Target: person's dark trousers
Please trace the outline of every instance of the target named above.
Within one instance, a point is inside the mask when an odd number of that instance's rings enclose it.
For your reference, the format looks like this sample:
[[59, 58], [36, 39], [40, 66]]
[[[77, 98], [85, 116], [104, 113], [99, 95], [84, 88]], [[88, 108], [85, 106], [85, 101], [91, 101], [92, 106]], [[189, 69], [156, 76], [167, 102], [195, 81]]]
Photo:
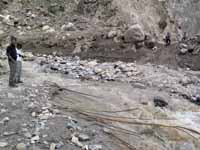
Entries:
[[7, 61], [9, 62], [10, 71], [9, 82], [9, 86], [15, 86], [16, 84], [15, 79], [16, 81], [16, 69], [17, 65], [15, 60], [15, 62], [11, 61]]
[[17, 65], [16, 76], [16, 83], [17, 83], [21, 82], [21, 78], [22, 66], [22, 62], [21, 61], [17, 61]]
[[171, 40], [170, 39], [166, 39], [166, 47], [171, 45]]

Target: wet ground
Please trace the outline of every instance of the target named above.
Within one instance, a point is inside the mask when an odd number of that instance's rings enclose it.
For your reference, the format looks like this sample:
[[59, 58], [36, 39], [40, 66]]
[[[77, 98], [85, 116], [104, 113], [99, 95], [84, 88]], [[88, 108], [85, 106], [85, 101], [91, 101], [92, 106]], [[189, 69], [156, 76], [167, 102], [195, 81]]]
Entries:
[[[44, 73], [36, 62], [24, 62], [23, 69], [23, 75], [24, 83], [13, 89], [7, 86], [7, 75], [1, 76], [0, 84], [1, 102], [1, 134], [0, 141], [8, 144], [3, 149], [7, 150], [14, 149], [18, 143], [25, 143], [28, 149], [32, 150], [43, 150], [48, 149], [53, 142], [60, 146], [60, 149], [80, 149], [80, 146], [71, 141], [73, 135], [77, 134], [75, 137], [82, 133], [89, 135], [90, 140], [82, 142], [83, 146], [92, 145], [100, 145], [104, 149], [118, 150], [119, 149], [131, 149], [158, 150], [162, 149], [166, 150], [185, 149], [183, 148], [198, 150], [199, 148], [200, 119], [199, 106], [191, 102], [189, 97], [198, 93], [199, 89], [199, 83], [198, 72], [187, 71], [180, 69], [178, 71], [169, 69], [167, 67], [148, 64], [146, 65], [137, 65], [137, 69], [143, 73], [135, 77], [135, 80], [130, 83], [114, 82], [82, 81], [76, 79], [71, 79], [62, 74]], [[169, 104], [164, 107], [155, 107], [155, 96]], [[69, 127], [69, 123], [73, 122], [74, 117], [76, 123]]]

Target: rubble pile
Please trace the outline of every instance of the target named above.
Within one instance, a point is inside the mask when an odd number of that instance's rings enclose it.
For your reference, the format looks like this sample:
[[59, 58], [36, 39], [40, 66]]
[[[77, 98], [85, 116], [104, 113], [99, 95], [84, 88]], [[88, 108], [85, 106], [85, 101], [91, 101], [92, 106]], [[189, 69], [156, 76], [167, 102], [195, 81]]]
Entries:
[[181, 42], [180, 42], [179, 46], [179, 50], [180, 54], [184, 55], [188, 53], [192, 53], [194, 55], [198, 55], [200, 51], [200, 35], [195, 35], [197, 36], [192, 37]]
[[48, 72], [59, 72], [67, 75], [70, 77], [80, 79], [91, 80], [100, 81], [98, 80], [105, 81], [127, 81], [125, 82], [133, 81], [137, 75], [141, 74], [142, 73], [138, 71], [135, 63], [130, 63], [118, 62], [108, 63], [110, 62], [99, 63], [95, 60], [80, 60], [80, 58], [76, 56], [74, 57], [61, 57], [49, 55], [46, 55], [46, 57], [42, 56], [44, 57], [39, 58], [39, 64]]

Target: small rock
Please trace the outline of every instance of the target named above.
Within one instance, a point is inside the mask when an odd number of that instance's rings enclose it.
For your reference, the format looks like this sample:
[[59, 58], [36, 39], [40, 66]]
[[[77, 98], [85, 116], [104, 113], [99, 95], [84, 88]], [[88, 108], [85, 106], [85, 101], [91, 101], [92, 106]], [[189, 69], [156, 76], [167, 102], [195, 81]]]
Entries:
[[25, 137], [30, 138], [32, 137], [31, 133], [27, 132], [24, 134]]
[[41, 30], [46, 31], [50, 29], [50, 26], [46, 25], [41, 28], [43, 29]]
[[72, 138], [71, 142], [75, 144], [77, 146], [82, 148], [84, 146], [79, 140], [76, 136], [72, 136]]
[[117, 35], [117, 31], [113, 30], [114, 31], [110, 31], [108, 34], [108, 38], [113, 38]]
[[63, 142], [60, 142], [56, 144], [56, 149], [61, 149], [64, 144]]
[[32, 114], [32, 118], [33, 116], [35, 119], [36, 115], [36, 112], [32, 112], [31, 116]]
[[90, 140], [90, 137], [88, 135], [84, 134], [79, 134], [78, 137], [79, 140], [82, 141], [86, 141]]
[[142, 27], [138, 24], [136, 24], [130, 27], [129, 28], [125, 33], [125, 41], [128, 42], [136, 42], [144, 40], [145, 35], [144, 34]]
[[88, 150], [102, 150], [102, 145], [89, 145], [88, 148]]
[[26, 150], [26, 145], [23, 143], [19, 143], [18, 145], [17, 143], [16, 149], [19, 150]]
[[103, 128], [103, 131], [108, 134], [112, 133], [111, 132], [110, 129], [106, 128]]
[[6, 118], [3, 118], [0, 122], [1, 123], [3, 124], [9, 121], [11, 119], [8, 117], [4, 117]]
[[6, 136], [10, 136], [16, 134], [15, 132], [4, 132], [3, 135]]
[[186, 54], [188, 51], [189, 50], [185, 48], [181, 48], [180, 51], [181, 54]]
[[75, 29], [75, 27], [73, 23], [69, 22], [67, 25], [63, 25], [61, 28], [62, 31], [74, 31]]
[[39, 139], [40, 139], [38, 135], [35, 136], [31, 138], [31, 143], [33, 144], [39, 141]]
[[182, 49], [183, 48], [187, 49], [188, 47], [188, 45], [183, 43], [182, 43], [178, 46]]
[[56, 148], [56, 144], [55, 143], [51, 143], [50, 148], [49, 150], [55, 150]]
[[165, 101], [162, 97], [154, 97], [154, 103], [155, 107], [161, 107], [162, 108], [167, 106], [169, 104], [166, 102]]
[[200, 95], [196, 95], [191, 97], [191, 102], [195, 104], [200, 106]]
[[8, 146], [8, 143], [3, 141], [0, 141], [0, 147], [2, 148]]
[[3, 35], [5, 32], [2, 30], [0, 30], [0, 35]]

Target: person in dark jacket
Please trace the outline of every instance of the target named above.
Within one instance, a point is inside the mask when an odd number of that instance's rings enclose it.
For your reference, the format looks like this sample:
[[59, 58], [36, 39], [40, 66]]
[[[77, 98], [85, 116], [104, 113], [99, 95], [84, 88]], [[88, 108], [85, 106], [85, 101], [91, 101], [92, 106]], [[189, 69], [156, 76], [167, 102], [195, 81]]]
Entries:
[[8, 61], [10, 69], [9, 84], [10, 87], [17, 87], [16, 84], [15, 75], [16, 77], [16, 73], [17, 61], [16, 63], [17, 57], [17, 53], [16, 48], [17, 38], [13, 36], [11, 36], [10, 41], [11, 42], [9, 46], [7, 48], [7, 52], [6, 52], [8, 57]]
[[165, 39], [165, 43], [166, 47], [171, 45], [171, 35], [168, 31], [167, 34], [167, 36], [166, 34], [164, 41]]

